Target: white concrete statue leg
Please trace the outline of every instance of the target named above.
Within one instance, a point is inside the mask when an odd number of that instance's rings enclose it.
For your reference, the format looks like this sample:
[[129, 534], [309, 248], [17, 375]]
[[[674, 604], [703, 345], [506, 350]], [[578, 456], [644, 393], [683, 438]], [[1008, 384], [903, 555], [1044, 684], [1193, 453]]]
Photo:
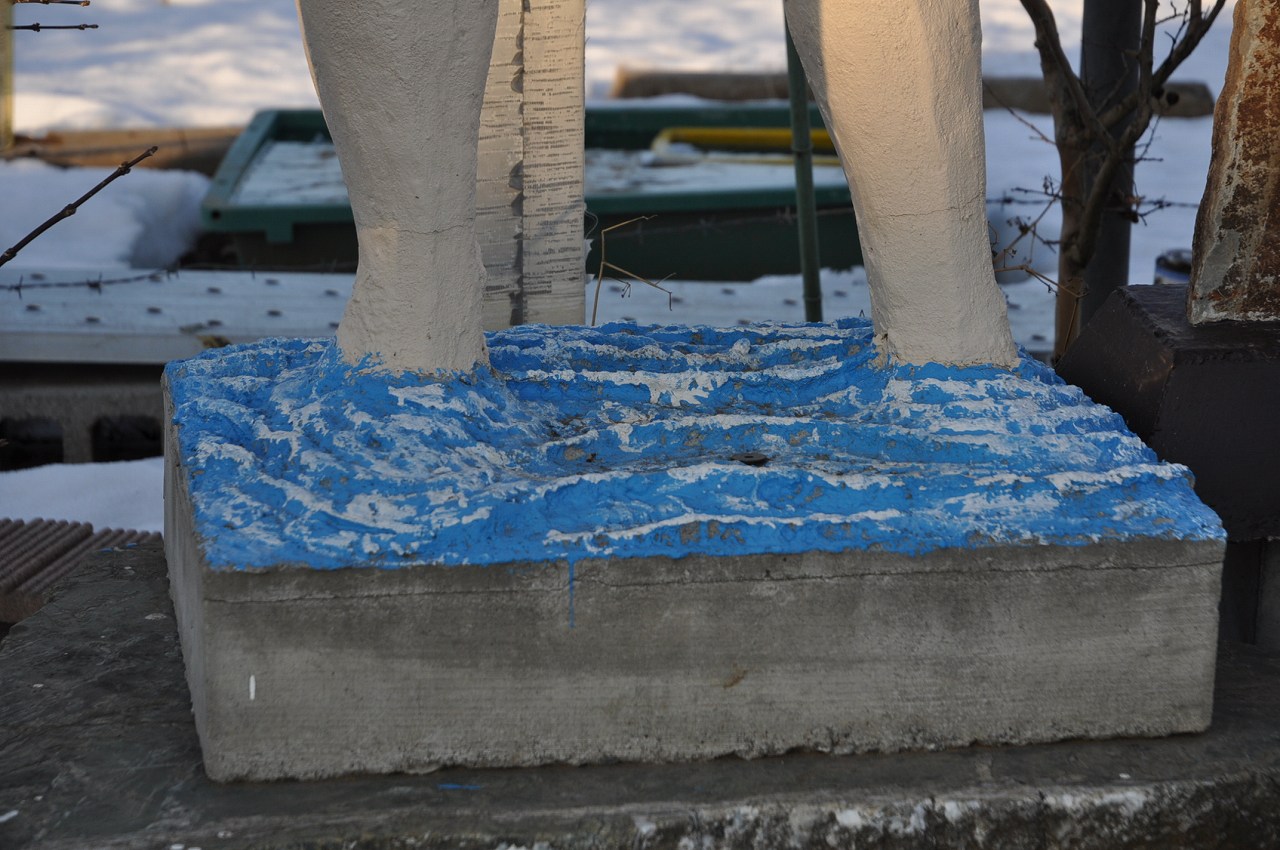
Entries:
[[784, 0], [788, 24], [850, 182], [870, 285], [873, 315], [880, 344], [903, 362], [1012, 365], [1016, 360], [1004, 299], [993, 277], [985, 208], [985, 151], [981, 109], [980, 26], [977, 0]]
[[359, 243], [359, 265], [355, 289], [337, 333], [344, 359], [353, 363], [372, 353], [393, 371], [469, 370], [486, 359], [481, 319], [484, 273], [475, 234], [476, 162], [480, 115], [498, 13], [499, 0], [297, 0], [313, 76], [348, 187]]

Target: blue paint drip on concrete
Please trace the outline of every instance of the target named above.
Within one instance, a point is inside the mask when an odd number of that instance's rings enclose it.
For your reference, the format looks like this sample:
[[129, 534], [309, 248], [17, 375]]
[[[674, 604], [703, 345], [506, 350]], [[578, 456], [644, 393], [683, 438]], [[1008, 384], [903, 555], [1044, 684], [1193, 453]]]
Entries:
[[[1195, 496], [1185, 467], [1161, 463], [1110, 410], [1095, 404], [1029, 357], [1016, 368], [878, 365], [868, 322], [844, 320], [818, 325], [765, 324], [741, 328], [604, 326], [599, 328], [526, 326], [488, 335], [492, 367], [472, 374], [425, 377], [344, 365], [330, 340], [274, 340], [225, 348], [168, 367], [182, 460], [207, 556], [214, 569], [257, 569], [282, 564], [315, 567], [485, 564], [564, 561], [593, 557], [722, 555], [856, 549], [914, 553], [953, 547], [1084, 543], [1142, 538], [1223, 539], [1220, 522]], [[754, 467], [731, 458], [748, 451], [765, 455], [768, 463]]]
[[571, 560], [568, 565], [568, 624], [570, 629], [575, 629], [575, 567]]

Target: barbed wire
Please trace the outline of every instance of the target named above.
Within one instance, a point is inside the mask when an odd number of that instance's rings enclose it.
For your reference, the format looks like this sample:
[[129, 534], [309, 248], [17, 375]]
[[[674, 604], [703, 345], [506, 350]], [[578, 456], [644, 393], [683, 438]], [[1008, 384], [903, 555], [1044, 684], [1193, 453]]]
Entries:
[[[19, 25], [7, 25], [3, 28], [10, 31], [29, 31], [37, 33], [46, 30], [85, 30], [98, 29], [100, 25], [94, 24], [58, 25], [49, 25], [36, 22], [31, 24]], [[68, 5], [80, 7], [87, 7], [91, 5], [90, 0], [9, 0], [10, 5], [18, 5], [37, 4], [46, 6], [53, 5]]]
[[[356, 265], [355, 260], [333, 260], [323, 262], [291, 264], [273, 264], [268, 268], [232, 263], [201, 263], [140, 271], [136, 274], [105, 277], [101, 274], [95, 277], [53, 281], [42, 280], [37, 272], [33, 278], [21, 277], [18, 283], [0, 285], [0, 293], [7, 292], [20, 295], [27, 290], [86, 288], [100, 292], [110, 287], [178, 279], [186, 272], [230, 272], [247, 274], [253, 278], [275, 274], [354, 274]], [[760, 216], [741, 215], [730, 217], [706, 217], [694, 222], [678, 223], [645, 222], [642, 227], [612, 233], [609, 238], [612, 243], [702, 231], [711, 231], [762, 220]], [[1019, 188], [987, 199], [988, 204], [1015, 206], [1044, 206], [1047, 201], [1058, 201], [1056, 186], [1038, 190]], [[1152, 211], [1167, 208], [1196, 208], [1199, 204], [1158, 199], [1142, 199], [1144, 205], [1143, 216]], [[820, 209], [818, 215], [824, 217], [853, 217], [853, 208], [847, 207]], [[598, 233], [601, 216], [591, 211], [586, 211], [590, 224], [586, 236], [591, 239]], [[794, 210], [782, 209], [768, 217], [780, 223], [786, 223], [794, 219]], [[1037, 234], [1031, 234], [1038, 241], [1052, 244]]]
[[58, 25], [46, 25], [38, 23], [31, 23], [33, 24], [6, 26], [6, 29], [14, 31], [23, 31], [40, 32], [46, 30], [87, 30], [98, 29], [100, 25], [94, 24]]
[[101, 292], [106, 287], [143, 282], [158, 282], [178, 275], [176, 270], [155, 270], [127, 277], [121, 277], [108, 279], [99, 274], [97, 278], [89, 278], [82, 280], [49, 282], [38, 279], [28, 283], [23, 275], [17, 284], [0, 285], [0, 291], [17, 293], [20, 297], [23, 292], [27, 290], [70, 288], [85, 288]]

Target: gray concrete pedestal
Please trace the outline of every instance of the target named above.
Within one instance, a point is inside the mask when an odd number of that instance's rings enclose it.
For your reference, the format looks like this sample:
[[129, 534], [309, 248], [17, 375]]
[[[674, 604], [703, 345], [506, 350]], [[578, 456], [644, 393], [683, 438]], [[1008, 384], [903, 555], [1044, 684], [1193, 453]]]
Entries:
[[325, 777], [342, 774], [432, 770], [445, 765], [502, 766], [755, 757], [798, 750], [843, 753], [1201, 731], [1209, 726], [1222, 543], [1146, 540], [1077, 546], [1006, 546], [934, 552], [920, 557], [878, 552], [637, 559], [491, 566], [373, 568], [356, 558], [346, 570], [280, 567], [252, 572], [209, 569], [194, 527], [184, 474], [168, 451], [166, 547], [196, 720], [210, 777], [221, 780]]

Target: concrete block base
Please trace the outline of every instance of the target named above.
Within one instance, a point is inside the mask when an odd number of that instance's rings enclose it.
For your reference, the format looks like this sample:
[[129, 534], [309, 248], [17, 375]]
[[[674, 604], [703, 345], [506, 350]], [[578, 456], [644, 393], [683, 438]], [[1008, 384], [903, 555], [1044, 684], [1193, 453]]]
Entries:
[[196, 718], [210, 777], [225, 780], [429, 770], [446, 765], [493, 766], [751, 757], [804, 749], [836, 753], [1200, 731], [1210, 720], [1221, 543], [1160, 541], [939, 551], [920, 557], [881, 553], [631, 559], [564, 564], [323, 570], [281, 568], [252, 573], [209, 570], [191, 525], [192, 508], [171, 452], [167, 480], [167, 553]]
[[746, 328], [516, 328], [488, 338], [492, 369], [455, 377], [392, 376], [341, 366], [329, 342], [273, 341], [225, 350], [168, 368], [166, 547], [194, 709], [210, 776], [223, 780], [560, 764], [684, 761], [805, 751], [844, 753], [1199, 731], [1209, 724], [1223, 536], [1216, 518], [1195, 499], [1182, 469], [1163, 465], [1107, 412], [1029, 360], [1015, 370], [877, 365], [871, 327], [854, 319], [845, 324]]
[[1114, 292], [1058, 365], [1059, 374], [1123, 416], [1129, 427], [1165, 460], [1186, 465], [1194, 473], [1196, 494], [1220, 516], [1229, 537], [1224, 573], [1221, 638], [1280, 648], [1280, 442], [1276, 424], [1280, 419], [1280, 322], [1223, 321], [1194, 326], [1187, 319], [1187, 286], [1137, 286]]

